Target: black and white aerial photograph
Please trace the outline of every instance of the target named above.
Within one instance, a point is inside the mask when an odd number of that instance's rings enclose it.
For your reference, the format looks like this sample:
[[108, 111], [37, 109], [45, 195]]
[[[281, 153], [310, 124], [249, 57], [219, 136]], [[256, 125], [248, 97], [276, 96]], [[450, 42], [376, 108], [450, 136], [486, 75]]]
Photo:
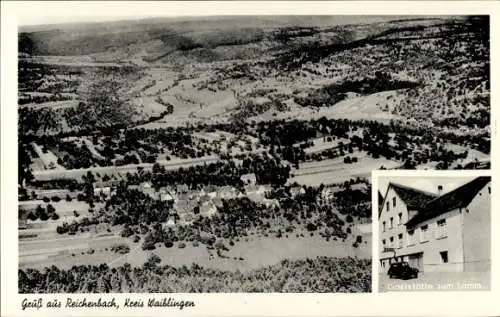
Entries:
[[[18, 29], [17, 127], [18, 133], [18, 292], [22, 294], [42, 293], [205, 293], [209, 292], [352, 293], [372, 292], [372, 170], [470, 170], [490, 168], [490, 16], [453, 16], [252, 15], [241, 16], [158, 17], [59, 24], [20, 25]], [[434, 239], [427, 244], [430, 257], [443, 261], [441, 266], [427, 266], [427, 252], [408, 264], [419, 269], [418, 278], [427, 278], [429, 269], [467, 270], [468, 265], [454, 264], [457, 249], [433, 249]], [[441, 202], [448, 207], [447, 195], [432, 194], [437, 206], [416, 217], [412, 226], [419, 228], [442, 217]], [[471, 211], [458, 217], [473, 218], [477, 211], [465, 203], [457, 208]], [[490, 197], [486, 184], [483, 197]]]
[[462, 177], [457, 175], [450, 177], [422, 177], [418, 176], [392, 177], [380, 177], [378, 191], [379, 195], [379, 229], [380, 269], [379, 288], [381, 292], [392, 291], [490, 291], [491, 252], [491, 176]]

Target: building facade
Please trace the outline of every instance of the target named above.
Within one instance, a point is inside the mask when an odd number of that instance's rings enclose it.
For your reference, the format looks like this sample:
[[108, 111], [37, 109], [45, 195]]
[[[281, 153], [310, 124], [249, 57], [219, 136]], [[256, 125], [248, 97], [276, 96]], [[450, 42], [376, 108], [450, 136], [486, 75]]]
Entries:
[[491, 226], [491, 177], [478, 177], [470, 182], [448, 193], [439, 196], [399, 185], [390, 183], [380, 206], [379, 214], [380, 246], [380, 260], [381, 272], [386, 272], [393, 261], [406, 261], [412, 266], [416, 267], [422, 272], [441, 272], [486, 271], [490, 270]]

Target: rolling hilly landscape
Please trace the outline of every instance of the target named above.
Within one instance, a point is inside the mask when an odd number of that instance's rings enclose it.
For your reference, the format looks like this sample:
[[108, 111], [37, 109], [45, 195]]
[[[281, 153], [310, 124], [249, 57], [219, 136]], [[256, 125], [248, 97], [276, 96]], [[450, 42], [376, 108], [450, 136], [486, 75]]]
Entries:
[[18, 79], [19, 187], [19, 292], [214, 292], [221, 291], [286, 292], [366, 292], [371, 290], [371, 170], [380, 169], [485, 169], [490, 167], [490, 83], [489, 20], [487, 16], [447, 17], [350, 16], [229, 16], [197, 18], [161, 18], [103, 23], [31, 26], [19, 29]]

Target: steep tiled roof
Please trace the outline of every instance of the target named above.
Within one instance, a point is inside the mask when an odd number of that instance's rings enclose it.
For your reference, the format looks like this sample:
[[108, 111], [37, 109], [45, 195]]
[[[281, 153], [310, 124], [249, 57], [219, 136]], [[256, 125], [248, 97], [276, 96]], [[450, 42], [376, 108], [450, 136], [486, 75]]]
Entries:
[[398, 184], [390, 183], [389, 186], [393, 188], [393, 189], [398, 195], [405, 203], [409, 209], [413, 209], [418, 210], [422, 209], [427, 203], [437, 197], [435, 194], [416, 189]]
[[407, 226], [412, 226], [421, 222], [438, 216], [451, 210], [458, 208], [463, 208], [469, 205], [471, 202], [484, 187], [491, 181], [491, 177], [482, 176], [476, 178], [470, 182], [463, 185], [450, 192], [432, 200], [425, 205], [425, 208], [406, 223]]

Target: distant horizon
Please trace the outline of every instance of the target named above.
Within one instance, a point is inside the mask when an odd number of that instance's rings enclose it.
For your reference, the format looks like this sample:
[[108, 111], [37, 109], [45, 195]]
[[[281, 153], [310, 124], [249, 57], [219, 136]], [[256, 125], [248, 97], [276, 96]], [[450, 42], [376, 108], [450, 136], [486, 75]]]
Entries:
[[[122, 16], [79, 16], [44, 16], [30, 17], [30, 20], [22, 19], [18, 20], [19, 32], [31, 32], [51, 30], [56, 29], [62, 26], [71, 27], [80, 27], [85, 25], [116, 24], [131, 22], [138, 23], [157, 20], [162, 20], [174, 22], [188, 21], [210, 19], [250, 18], [271, 19], [274, 17], [295, 19], [314, 18], [318, 19], [337, 18], [338, 21], [332, 21], [331, 25], [368, 24], [372, 23], [387, 22], [398, 20], [440, 19], [444, 18], [459, 17], [455, 16], [399, 15], [340, 15], [277, 14], [268, 15], [258, 14], [239, 15], [235, 14], [209, 15], [191, 15], [152, 15]], [[283, 21], [276, 21], [276, 23], [283, 23]]]

